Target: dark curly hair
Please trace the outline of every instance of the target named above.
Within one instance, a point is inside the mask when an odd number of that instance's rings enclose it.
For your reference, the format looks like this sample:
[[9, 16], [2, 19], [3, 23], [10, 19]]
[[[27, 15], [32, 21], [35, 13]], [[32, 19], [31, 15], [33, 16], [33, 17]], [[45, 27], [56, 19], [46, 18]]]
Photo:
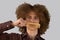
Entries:
[[[21, 16], [25, 21], [25, 19], [26, 15], [31, 11], [33, 11], [37, 13], [35, 14], [39, 17], [41, 26], [38, 30], [38, 34], [40, 35], [45, 34], [45, 31], [49, 28], [50, 16], [48, 11], [46, 7], [44, 6], [46, 5], [37, 4], [33, 5], [26, 3], [22, 3], [24, 4], [19, 5], [16, 10], [16, 15], [18, 20]], [[26, 32], [26, 28], [24, 27], [21, 28], [20, 26], [20, 30], [23, 34], [24, 33]]]

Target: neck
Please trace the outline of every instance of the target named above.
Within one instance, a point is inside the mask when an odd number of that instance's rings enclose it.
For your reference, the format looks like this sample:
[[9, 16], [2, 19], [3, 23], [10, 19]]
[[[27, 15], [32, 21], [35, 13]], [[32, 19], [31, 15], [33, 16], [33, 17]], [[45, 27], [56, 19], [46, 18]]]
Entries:
[[27, 28], [27, 32], [30, 38], [34, 39], [38, 32], [38, 30], [37, 29], [33, 30]]

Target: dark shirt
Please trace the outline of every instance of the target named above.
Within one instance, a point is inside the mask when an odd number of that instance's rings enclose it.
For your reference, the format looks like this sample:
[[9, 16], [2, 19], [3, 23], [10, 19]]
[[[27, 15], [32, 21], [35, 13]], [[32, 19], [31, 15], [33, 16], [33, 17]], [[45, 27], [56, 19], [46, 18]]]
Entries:
[[[13, 33], [7, 34], [9, 33], [3, 33], [4, 31], [14, 28], [13, 24], [12, 26], [12, 21], [7, 21], [9, 22], [1, 23], [0, 26], [0, 40], [30, 40], [32, 39], [28, 36], [27, 32], [21, 34]], [[44, 39], [38, 35], [37, 34], [34, 40], [46, 40]]]

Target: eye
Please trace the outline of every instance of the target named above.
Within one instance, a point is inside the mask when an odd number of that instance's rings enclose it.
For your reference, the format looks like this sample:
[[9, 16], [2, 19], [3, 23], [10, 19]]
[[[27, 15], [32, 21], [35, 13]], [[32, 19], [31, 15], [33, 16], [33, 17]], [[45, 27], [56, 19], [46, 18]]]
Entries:
[[37, 20], [38, 18], [39, 17], [35, 16], [34, 19]]
[[27, 16], [28, 19], [31, 19], [31, 16]]

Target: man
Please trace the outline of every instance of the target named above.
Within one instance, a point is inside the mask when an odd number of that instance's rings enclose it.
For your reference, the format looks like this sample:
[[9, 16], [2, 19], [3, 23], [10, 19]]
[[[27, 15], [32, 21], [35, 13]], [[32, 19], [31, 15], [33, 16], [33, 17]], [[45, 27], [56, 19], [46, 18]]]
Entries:
[[[45, 32], [48, 28], [50, 20], [49, 12], [48, 11], [44, 5], [37, 4], [32, 6], [33, 5], [27, 4], [29, 3], [26, 3], [19, 5], [17, 9], [16, 10], [17, 20], [13, 22], [11, 21], [10, 21], [3, 23], [0, 24], [0, 40], [46, 40], [42, 38], [41, 35], [45, 33]], [[15, 27], [13, 26], [16, 26], [20, 28], [19, 32], [20, 30], [22, 33], [23, 34], [10, 33], [12, 34], [4, 33], [2, 32], [10, 29]]]

